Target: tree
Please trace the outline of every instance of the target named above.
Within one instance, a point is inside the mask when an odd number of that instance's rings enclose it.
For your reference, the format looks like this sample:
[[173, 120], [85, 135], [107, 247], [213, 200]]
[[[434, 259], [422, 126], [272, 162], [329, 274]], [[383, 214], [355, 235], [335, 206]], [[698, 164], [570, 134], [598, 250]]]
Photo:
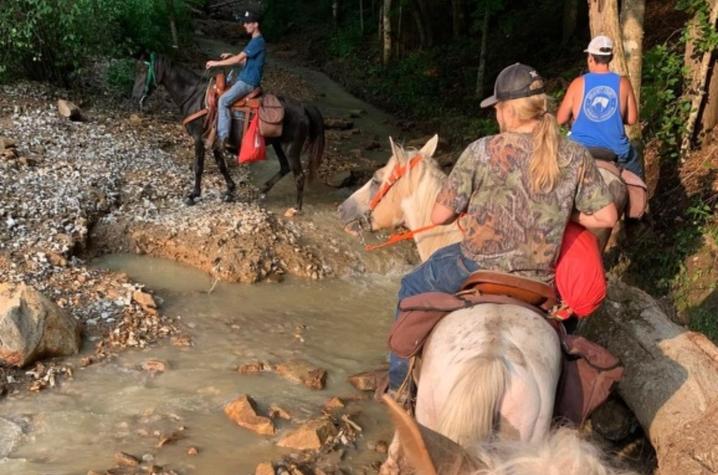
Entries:
[[487, 4], [484, 9], [484, 13], [482, 25], [481, 41], [479, 62], [477, 74], [475, 93], [478, 98], [482, 98], [484, 94], [484, 88], [486, 64], [486, 57], [488, 37], [488, 32], [490, 13], [490, 9]]
[[455, 39], [462, 37], [466, 31], [466, 9], [465, 0], [451, 0], [452, 12], [452, 19], [453, 35]]
[[[621, 13], [619, 17], [618, 0], [589, 0], [589, 21], [591, 36], [605, 35], [613, 39], [614, 49], [614, 56], [610, 66], [613, 71], [623, 76], [629, 76], [637, 102], [640, 96], [643, 26], [643, 20], [645, 8], [645, 0], [624, 0]], [[628, 128], [628, 136], [633, 139], [640, 138], [640, 126], [638, 123]], [[626, 48], [630, 56], [630, 68]], [[624, 49], [624, 44], [629, 46]]]
[[383, 20], [382, 24], [383, 28], [383, 50], [382, 61], [385, 66], [391, 61], [392, 47], [392, 35], [391, 16], [392, 0], [384, 0], [383, 4], [382, 15]]
[[718, 18], [718, 0], [707, 0], [699, 5], [688, 25], [684, 60], [687, 72], [683, 98], [691, 105], [681, 146], [682, 153], [688, 151], [694, 138], [694, 134], [700, 111], [706, 95], [705, 89], [713, 55], [718, 42], [716, 38], [716, 22]]

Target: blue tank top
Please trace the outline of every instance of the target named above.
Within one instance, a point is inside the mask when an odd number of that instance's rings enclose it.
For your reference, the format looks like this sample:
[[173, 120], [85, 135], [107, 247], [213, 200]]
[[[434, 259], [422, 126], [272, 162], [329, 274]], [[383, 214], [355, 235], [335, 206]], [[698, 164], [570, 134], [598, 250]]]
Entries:
[[584, 76], [584, 93], [578, 115], [572, 127], [570, 137], [574, 141], [588, 147], [600, 147], [610, 149], [620, 158], [626, 158], [630, 150], [630, 143], [626, 135], [620, 108], [620, 75], [612, 73], [589, 73]]

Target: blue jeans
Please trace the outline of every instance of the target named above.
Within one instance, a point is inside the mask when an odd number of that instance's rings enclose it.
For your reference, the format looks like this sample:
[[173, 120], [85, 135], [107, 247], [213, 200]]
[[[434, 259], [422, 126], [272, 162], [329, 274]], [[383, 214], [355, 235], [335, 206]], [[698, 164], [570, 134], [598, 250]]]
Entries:
[[218, 114], [217, 137], [219, 141], [221, 141], [228, 138], [231, 127], [231, 122], [230, 107], [234, 102], [250, 93], [255, 87], [240, 80], [238, 80], [225, 92], [220, 97], [218, 103]]
[[617, 161], [617, 165], [634, 173], [644, 180], [644, 172], [641, 155], [639, 153], [636, 145], [632, 143], [629, 150], [628, 154], [624, 157], [618, 157]]
[[[464, 256], [458, 243], [440, 249], [435, 252], [423, 263], [411, 272], [403, 277], [398, 295], [399, 302], [407, 297], [426, 292], [435, 291], [450, 293], [454, 293], [458, 291], [463, 283], [469, 275], [479, 269], [478, 263]], [[389, 363], [389, 389], [397, 389], [406, 377], [408, 369], [408, 361], [390, 352]], [[398, 307], [394, 318], [398, 316]]]

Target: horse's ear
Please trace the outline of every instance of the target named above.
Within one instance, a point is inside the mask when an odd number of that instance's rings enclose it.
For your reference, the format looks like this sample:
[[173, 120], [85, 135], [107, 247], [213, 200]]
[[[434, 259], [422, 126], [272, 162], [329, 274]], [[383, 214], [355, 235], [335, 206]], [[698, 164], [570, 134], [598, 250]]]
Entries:
[[428, 157], [432, 157], [437, 149], [439, 140], [438, 134], [435, 134], [432, 138], [428, 140], [426, 144], [421, 148], [420, 152], [423, 156]]
[[418, 425], [409, 414], [404, 411], [390, 396], [384, 395], [382, 400], [387, 404], [392, 421], [398, 434], [400, 444], [410, 464], [415, 468], [419, 475], [438, 475], [430, 454], [425, 444], [420, 430]]
[[465, 451], [462, 447], [444, 436], [419, 424], [390, 397], [386, 395], [382, 397], [389, 409], [390, 416], [397, 431], [401, 447], [410, 465], [414, 467], [419, 475], [439, 475], [451, 473], [458, 475], [468, 475], [482, 469], [488, 468], [485, 464]]
[[390, 135], [389, 139], [392, 156], [396, 158], [399, 162], [403, 161], [403, 154], [401, 148], [395, 144], [392, 137]]

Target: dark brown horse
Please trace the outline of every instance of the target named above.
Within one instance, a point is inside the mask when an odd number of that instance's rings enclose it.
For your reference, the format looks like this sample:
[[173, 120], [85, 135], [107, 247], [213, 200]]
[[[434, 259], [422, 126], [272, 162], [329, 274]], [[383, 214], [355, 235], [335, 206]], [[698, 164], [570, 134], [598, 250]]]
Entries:
[[[283, 177], [291, 170], [294, 174], [297, 191], [296, 208], [301, 211], [305, 176], [300, 157], [303, 150], [309, 150], [309, 179], [313, 177], [321, 162], [325, 143], [323, 119], [319, 110], [314, 106], [308, 105], [286, 98], [279, 97], [285, 109], [282, 136], [267, 139], [267, 144], [273, 147], [280, 164], [280, 170], [262, 186], [261, 192], [266, 193]], [[158, 85], [164, 85], [172, 99], [179, 106], [182, 116], [186, 117], [204, 108], [204, 98], [209, 79], [199, 75], [161, 55], [152, 55], [150, 60], [139, 63], [132, 95], [142, 108], [143, 103]], [[203, 139], [205, 117], [201, 116], [187, 124], [185, 129], [195, 140], [194, 187], [185, 199], [185, 204], [192, 205], [201, 194], [201, 179], [204, 167], [205, 145]], [[236, 186], [230, 175], [222, 153], [215, 146], [213, 153], [216, 163], [226, 182], [227, 190], [224, 196], [224, 201], [233, 201]], [[288, 154], [283, 151], [282, 144], [288, 144]]]

